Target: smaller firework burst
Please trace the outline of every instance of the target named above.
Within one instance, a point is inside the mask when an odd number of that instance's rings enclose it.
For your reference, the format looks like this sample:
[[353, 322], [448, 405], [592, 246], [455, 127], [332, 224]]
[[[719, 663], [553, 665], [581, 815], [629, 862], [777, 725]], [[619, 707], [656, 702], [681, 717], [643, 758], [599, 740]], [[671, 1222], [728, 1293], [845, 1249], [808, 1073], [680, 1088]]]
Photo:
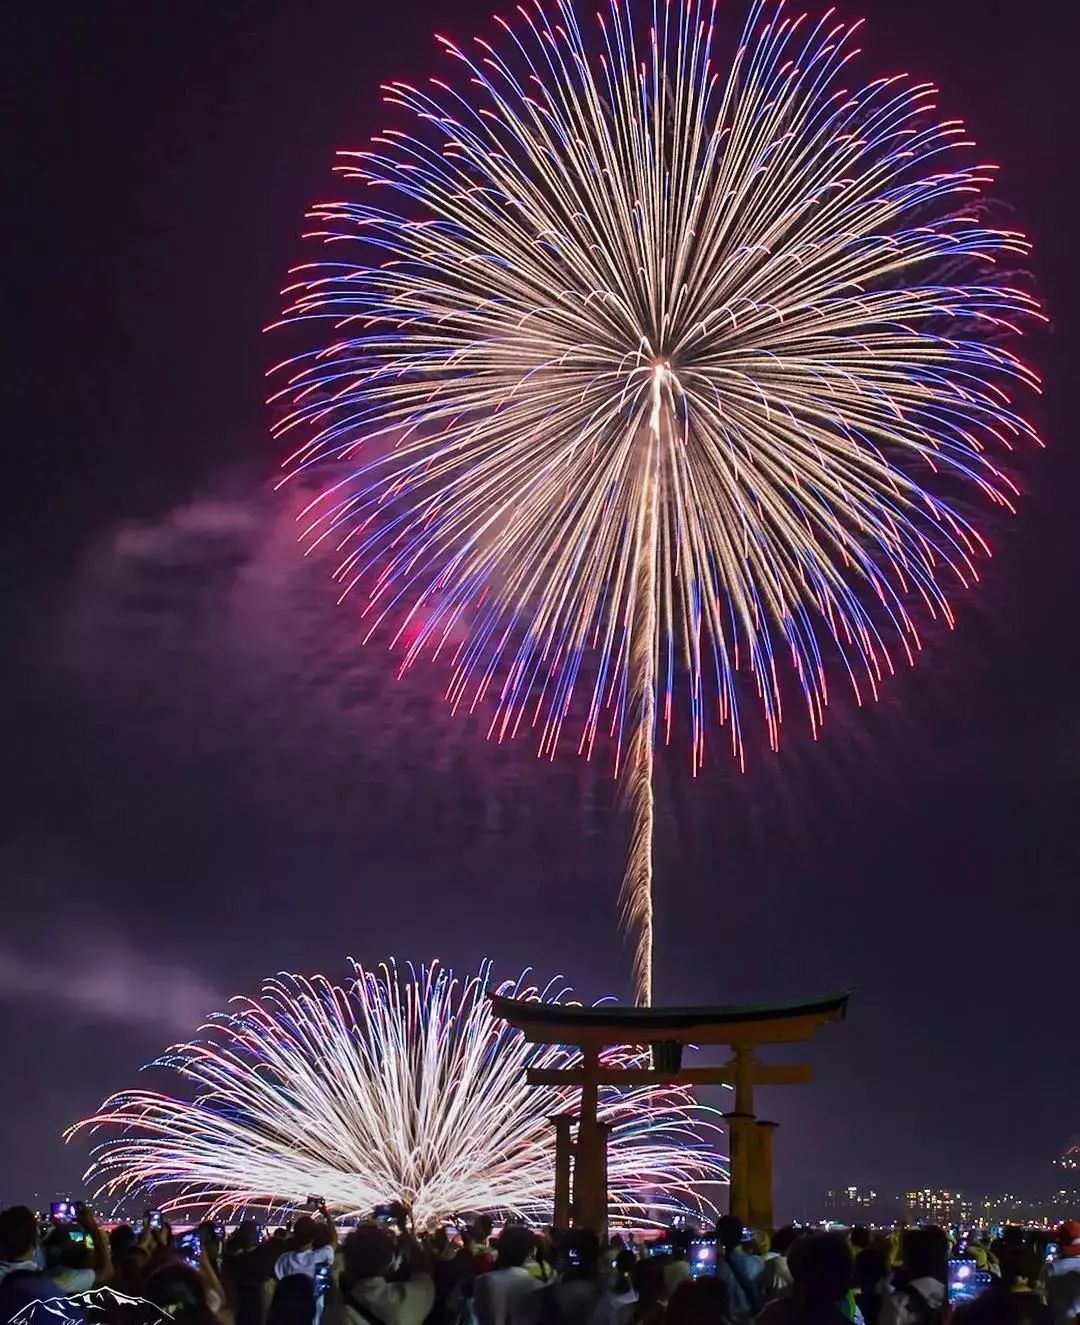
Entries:
[[[86, 1176], [112, 1197], [165, 1187], [169, 1210], [210, 1206], [216, 1211], [296, 1205], [316, 1191], [341, 1215], [364, 1215], [389, 1200], [403, 1200], [420, 1226], [431, 1226], [464, 1209], [484, 1209], [533, 1221], [549, 1217], [554, 1179], [554, 1136], [549, 1117], [573, 1108], [573, 1090], [526, 1086], [526, 1068], [572, 1068], [580, 1058], [575, 1049], [532, 1045], [494, 1014], [489, 1000], [490, 962], [465, 979], [437, 962], [402, 972], [392, 963], [370, 972], [354, 964], [354, 978], [344, 987], [319, 976], [281, 975], [265, 983], [260, 999], [237, 998], [190, 1042], [172, 1048], [151, 1066], [173, 1069], [195, 1088], [183, 1096], [139, 1090], [117, 1093], [66, 1134], [105, 1131]], [[663, 1219], [690, 1208], [711, 1207], [701, 1185], [727, 1181], [724, 1162], [713, 1148], [720, 1130], [718, 1113], [697, 1103], [687, 1088], [658, 1086], [602, 1094], [600, 1118], [613, 1126], [608, 1149], [611, 1210], [614, 1218]], [[569, 1001], [569, 988], [559, 979], [538, 988], [526, 974], [495, 986], [500, 994], [557, 1003]], [[631, 1049], [614, 1049], [605, 1056], [611, 1066], [640, 1066], [645, 1056]]]

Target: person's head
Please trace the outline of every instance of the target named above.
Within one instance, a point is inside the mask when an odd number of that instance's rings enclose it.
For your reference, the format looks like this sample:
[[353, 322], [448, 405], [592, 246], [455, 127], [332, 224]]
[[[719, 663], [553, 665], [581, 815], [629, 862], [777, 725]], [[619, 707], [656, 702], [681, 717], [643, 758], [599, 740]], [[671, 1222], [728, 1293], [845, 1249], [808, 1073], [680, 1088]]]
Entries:
[[855, 1226], [850, 1230], [849, 1237], [852, 1248], [857, 1252], [862, 1250], [870, 1245], [871, 1239], [871, 1233], [869, 1229], [863, 1226]]
[[523, 1225], [511, 1224], [503, 1228], [497, 1243], [497, 1267], [502, 1268], [523, 1266], [535, 1248], [536, 1238], [530, 1229]]
[[800, 1235], [800, 1230], [791, 1225], [780, 1228], [771, 1237], [771, 1250], [778, 1255], [786, 1257], [791, 1247]]
[[688, 1261], [690, 1257], [690, 1235], [683, 1230], [673, 1230], [670, 1234], [668, 1239], [672, 1249], [672, 1258], [677, 1261]]
[[226, 1250], [230, 1252], [243, 1252], [253, 1250], [259, 1242], [258, 1225], [254, 1220], [246, 1219], [241, 1222], [228, 1239], [226, 1245]]
[[[1011, 1291], [1031, 1291], [1037, 1283], [1045, 1260], [1034, 1247], [1003, 1247], [999, 1262], [1000, 1280], [1001, 1286]], [[984, 1251], [981, 1264], [976, 1257], [976, 1266], [986, 1269], [987, 1260]]]
[[304, 1214], [297, 1219], [293, 1228], [292, 1241], [294, 1249], [298, 1251], [307, 1250], [313, 1246], [317, 1228], [316, 1220], [311, 1216]]
[[741, 1219], [733, 1215], [721, 1216], [717, 1223], [716, 1232], [717, 1242], [723, 1249], [725, 1253], [729, 1253], [742, 1243], [744, 1226]]
[[220, 1256], [222, 1248], [221, 1240], [218, 1235], [218, 1227], [212, 1220], [206, 1220], [199, 1224], [197, 1231], [200, 1239], [200, 1246], [203, 1252], [212, 1262], [216, 1262]]
[[266, 1325], [312, 1325], [315, 1317], [316, 1303], [313, 1280], [307, 1274], [293, 1274], [282, 1278], [277, 1285], [266, 1316]]
[[873, 1243], [862, 1249], [855, 1258], [855, 1280], [861, 1291], [870, 1294], [887, 1278], [889, 1271], [889, 1257], [887, 1248], [877, 1243]]
[[550, 1230], [537, 1234], [534, 1252], [535, 1259], [542, 1265], [547, 1266], [552, 1260], [555, 1238]]
[[31, 1259], [36, 1251], [39, 1243], [39, 1232], [37, 1219], [33, 1211], [25, 1206], [12, 1206], [0, 1212], [0, 1257], [8, 1261], [19, 1261]]
[[113, 1258], [113, 1267], [112, 1286], [129, 1295], [144, 1296], [144, 1282], [146, 1270], [150, 1259], [148, 1251], [142, 1246], [135, 1244]]
[[217, 1318], [208, 1306], [204, 1284], [198, 1272], [179, 1261], [172, 1261], [150, 1276], [145, 1285], [145, 1296], [168, 1316], [184, 1325], [217, 1325]]
[[943, 1229], [936, 1227], [906, 1229], [903, 1238], [903, 1265], [910, 1279], [932, 1278], [945, 1284], [947, 1277], [947, 1265], [950, 1247], [948, 1236]]
[[807, 1305], [815, 1307], [838, 1303], [851, 1288], [853, 1276], [853, 1258], [847, 1238], [841, 1233], [820, 1232], [804, 1235], [792, 1244], [787, 1258], [793, 1281], [793, 1292]]
[[677, 1288], [668, 1304], [665, 1320], [666, 1325], [719, 1325], [728, 1318], [729, 1300], [726, 1283], [715, 1276], [704, 1276], [695, 1280], [684, 1280]]
[[114, 1262], [129, 1253], [136, 1244], [137, 1240], [134, 1229], [130, 1224], [117, 1224], [109, 1233], [108, 1238], [111, 1258]]
[[641, 1308], [662, 1304], [666, 1299], [666, 1282], [663, 1259], [659, 1257], [646, 1257], [637, 1261], [632, 1274], [633, 1284]]
[[1067, 1258], [1080, 1257], [1080, 1220], [1067, 1220], [1056, 1230], [1057, 1254], [1058, 1258]]
[[385, 1229], [373, 1224], [365, 1224], [356, 1228], [345, 1238], [342, 1248], [344, 1263], [344, 1277], [348, 1285], [385, 1275], [393, 1264], [395, 1249], [393, 1239]]
[[480, 1214], [473, 1219], [470, 1226], [470, 1240], [474, 1243], [480, 1245], [486, 1244], [492, 1233], [493, 1225], [491, 1218], [485, 1214]]
[[634, 1271], [637, 1261], [633, 1251], [624, 1247], [617, 1251], [614, 1261], [614, 1280], [613, 1287], [615, 1292], [621, 1294], [628, 1293], [632, 1289]]

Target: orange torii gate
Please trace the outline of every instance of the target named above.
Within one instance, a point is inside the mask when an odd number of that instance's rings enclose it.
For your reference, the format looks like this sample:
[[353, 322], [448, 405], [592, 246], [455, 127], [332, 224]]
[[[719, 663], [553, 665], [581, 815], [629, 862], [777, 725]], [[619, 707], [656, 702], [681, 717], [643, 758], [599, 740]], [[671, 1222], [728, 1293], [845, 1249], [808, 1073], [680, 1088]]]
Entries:
[[[625, 1088], [655, 1084], [734, 1085], [734, 1109], [723, 1115], [728, 1124], [730, 1159], [730, 1212], [752, 1227], [772, 1228], [772, 1133], [776, 1123], [755, 1117], [753, 1091], [755, 1086], [807, 1084], [812, 1076], [811, 1066], [761, 1063], [754, 1054], [761, 1045], [808, 1041], [820, 1026], [845, 1017], [848, 993], [793, 1004], [672, 1009], [605, 1005], [589, 1008], [515, 999], [491, 994], [494, 1013], [522, 1032], [530, 1043], [574, 1045], [581, 1052], [582, 1065], [572, 1069], [528, 1069], [527, 1082], [532, 1085], [580, 1087], [577, 1145], [571, 1141], [572, 1115], [562, 1114], [552, 1120], [556, 1130], [555, 1227], [580, 1226], [605, 1231], [607, 1220], [607, 1128], [597, 1120], [599, 1086]], [[603, 1049], [619, 1045], [649, 1045], [652, 1068], [616, 1069], [600, 1064]], [[731, 1049], [732, 1058], [720, 1067], [683, 1068], [682, 1051], [686, 1045], [724, 1045]], [[571, 1154], [574, 1159], [571, 1197]]]

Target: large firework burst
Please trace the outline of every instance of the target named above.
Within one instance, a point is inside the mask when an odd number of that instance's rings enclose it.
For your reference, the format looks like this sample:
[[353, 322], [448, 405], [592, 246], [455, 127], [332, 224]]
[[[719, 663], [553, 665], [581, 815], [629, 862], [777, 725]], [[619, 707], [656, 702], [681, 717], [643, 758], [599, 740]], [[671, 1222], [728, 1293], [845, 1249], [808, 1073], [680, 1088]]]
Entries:
[[343, 593], [358, 592], [368, 635], [384, 622], [407, 667], [425, 651], [450, 658], [449, 698], [456, 707], [492, 701], [491, 733], [500, 739], [532, 724], [550, 755], [569, 715], [584, 712], [579, 749], [590, 754], [603, 727], [613, 732], [634, 815], [623, 907], [638, 932], [637, 996], [651, 996], [653, 743], [672, 731], [675, 689], [686, 690], [693, 766], [698, 767], [709, 713], [729, 725], [733, 752], [742, 759], [738, 673], [748, 673], [774, 747], [781, 723], [784, 657], [815, 732], [824, 717], [830, 673], [846, 678], [860, 702], [919, 647], [919, 616], [952, 622], [950, 587], [970, 584], [986, 546], [969, 516], [966, 490], [1007, 508], [1017, 489], [993, 458], [1034, 430], [1010, 403], [1010, 388], [1036, 382], [1006, 342], [1038, 304], [998, 265], [1027, 253], [1022, 235], [988, 225], [978, 197], [995, 170], [973, 158], [963, 125], [936, 117], [934, 88], [901, 75], [848, 85], [856, 24], [793, 15], [781, 0], [756, 0], [733, 59], [720, 58], [709, 0], [667, 0], [638, 25], [630, 3], [612, 0], [592, 40], [568, 0], [528, 0], [469, 51], [439, 39], [466, 73], [461, 86], [389, 84], [387, 99], [411, 118], [412, 131], [389, 129], [338, 167], [368, 198], [324, 203], [313, 212], [331, 257], [300, 270], [284, 320], [328, 327], [316, 350], [288, 361], [281, 433], [301, 435], [287, 467], [338, 466], [304, 516], [304, 539], [337, 547]]
[[[172, 1048], [156, 1064], [179, 1072], [194, 1090], [181, 1097], [140, 1090], [119, 1093], [69, 1131], [108, 1129], [87, 1174], [110, 1196], [162, 1186], [173, 1192], [167, 1208], [297, 1205], [316, 1192], [344, 1215], [366, 1215], [379, 1203], [403, 1199], [419, 1224], [432, 1225], [462, 1210], [492, 1210], [536, 1220], [550, 1217], [554, 1169], [554, 1135], [549, 1116], [570, 1109], [572, 1090], [526, 1086], [526, 1068], [574, 1066], [577, 1050], [532, 1045], [494, 1014], [486, 994], [490, 965], [463, 981], [436, 963], [404, 976], [393, 966], [355, 972], [345, 988], [320, 977], [280, 976], [266, 983], [260, 1000], [238, 999], [209, 1023], [207, 1037]], [[709, 1143], [720, 1135], [719, 1117], [681, 1088], [657, 1087], [602, 1094], [600, 1119], [614, 1125], [608, 1145], [612, 1215], [641, 1219], [707, 1202], [697, 1184], [726, 1180], [726, 1170]], [[526, 975], [498, 986], [502, 994], [562, 1002], [569, 992], [559, 980], [537, 989]], [[644, 1056], [617, 1049], [608, 1061], [631, 1066]]]

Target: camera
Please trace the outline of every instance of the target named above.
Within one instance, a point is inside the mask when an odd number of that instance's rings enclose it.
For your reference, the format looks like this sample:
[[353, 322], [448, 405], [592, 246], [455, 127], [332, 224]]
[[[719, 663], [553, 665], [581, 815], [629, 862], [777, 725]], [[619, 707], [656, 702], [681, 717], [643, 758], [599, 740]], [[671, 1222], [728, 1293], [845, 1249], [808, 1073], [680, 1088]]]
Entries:
[[68, 1200], [53, 1202], [50, 1206], [50, 1220], [54, 1223], [74, 1223], [78, 1218], [80, 1203]]

